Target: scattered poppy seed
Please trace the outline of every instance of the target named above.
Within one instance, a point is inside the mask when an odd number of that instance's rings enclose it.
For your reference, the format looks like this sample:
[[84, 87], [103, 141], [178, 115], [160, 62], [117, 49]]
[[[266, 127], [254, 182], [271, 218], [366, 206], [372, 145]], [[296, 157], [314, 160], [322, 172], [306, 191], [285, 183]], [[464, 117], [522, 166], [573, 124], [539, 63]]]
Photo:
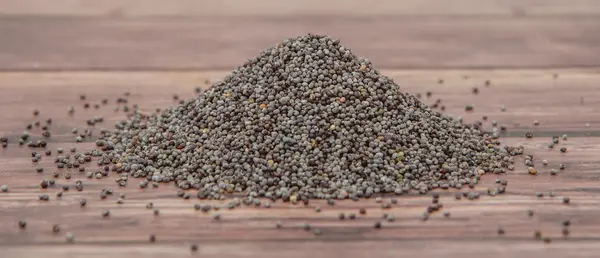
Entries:
[[564, 220], [562, 224], [564, 225], [562, 226], [570, 226], [571, 224], [570, 220]]
[[153, 234], [152, 233], [149, 237], [149, 242], [153, 243], [156, 242], [156, 236]]
[[348, 216], [349, 219], [352, 220], [356, 219], [356, 214], [352, 213], [351, 212]]
[[563, 134], [562, 137], [563, 140], [567, 140], [568, 138], [567, 134]]
[[55, 234], [60, 232], [60, 226], [58, 224], [54, 224], [52, 228], [52, 232]]
[[381, 222], [378, 221], [374, 223], [374, 228], [377, 229], [381, 229], [382, 227], [382, 226]]
[[527, 213], [529, 217], [532, 217], [534, 214], [534, 210], [530, 209], [526, 211], [528, 212]]
[[56, 198], [61, 198], [63, 196], [63, 192], [62, 191], [58, 191], [60, 192], [57, 192], [56, 196], [58, 197]]
[[566, 237], [570, 234], [570, 232], [569, 228], [565, 227], [563, 227], [562, 232], [563, 236]]
[[159, 209], [155, 208], [153, 210], [153, 214], [156, 216], [158, 216], [160, 212]]
[[49, 199], [49, 195], [45, 194], [41, 194], [39, 197], [39, 200], [44, 201], [49, 201], [50, 197]]
[[548, 244], [552, 242], [551, 238], [548, 237], [544, 237], [543, 239], [544, 243]]
[[525, 136], [528, 140], [529, 139], [533, 138], [533, 134], [531, 133], [526, 133]]
[[364, 215], [366, 214], [366, 209], [364, 208], [360, 208], [359, 210], [359, 214]]
[[18, 223], [18, 225], [20, 229], [25, 229], [27, 225], [27, 222], [23, 220], [20, 220]]
[[537, 192], [536, 195], [536, 197], [542, 198], [544, 196], [542, 192]]
[[498, 235], [504, 235], [505, 234], [505, 230], [501, 227], [499, 227], [497, 231]]
[[275, 225], [277, 229], [283, 228], [282, 227], [282, 225], [280, 221], [277, 221]]
[[317, 236], [321, 235], [321, 233], [320, 229], [316, 228], [312, 229], [312, 231], [313, 235]]
[[455, 193], [455, 199], [457, 200], [461, 200], [462, 198], [462, 194], [460, 192], [456, 192], [458, 193]]
[[474, 110], [472, 109], [474, 109], [472, 105], [466, 105], [465, 107], [465, 111], [470, 112]]
[[564, 164], [560, 164], [559, 167], [560, 170], [564, 170], [566, 167], [566, 165]]
[[533, 123], [534, 126], [538, 126], [540, 124], [538, 120], [534, 120]]
[[393, 215], [389, 214], [386, 216], [386, 220], [389, 222], [391, 222], [395, 221], [395, 217]]
[[38, 173], [42, 173], [44, 170], [44, 168], [43, 167], [40, 167], [36, 168], [36, 170]]
[[152, 209], [153, 208], [153, 204], [154, 203], [150, 202], [146, 204], [146, 208], [148, 209]]
[[534, 237], [535, 239], [539, 240], [542, 238], [542, 234], [541, 231], [537, 230], [535, 231], [534, 232]]
[[79, 201], [81, 207], [82, 207], [86, 206], [87, 202], [87, 200], [85, 199], [81, 199], [80, 202]]
[[317, 212], [321, 212], [321, 208], [318, 206], [316, 207], [315, 208], [316, 213]]
[[9, 188], [8, 185], [1, 185], [0, 187], [0, 191], [3, 192], [8, 192]]
[[548, 161], [546, 160], [542, 160], [542, 163], [545, 167], [548, 163]]
[[67, 243], [74, 243], [74, 241], [75, 237], [73, 233], [69, 232], [66, 235], [66, 239]]
[[343, 213], [339, 213], [338, 216], [339, 220], [344, 220], [345, 218], [345, 214]]
[[303, 229], [306, 231], [310, 231], [311, 229], [311, 225], [307, 223], [306, 222], [303, 226]]
[[103, 210], [101, 213], [102, 217], [106, 218], [109, 217], [110, 213], [110, 211], [108, 210]]
[[567, 148], [566, 147], [562, 147], [561, 149], [560, 147], [560, 152], [565, 153], [567, 152]]

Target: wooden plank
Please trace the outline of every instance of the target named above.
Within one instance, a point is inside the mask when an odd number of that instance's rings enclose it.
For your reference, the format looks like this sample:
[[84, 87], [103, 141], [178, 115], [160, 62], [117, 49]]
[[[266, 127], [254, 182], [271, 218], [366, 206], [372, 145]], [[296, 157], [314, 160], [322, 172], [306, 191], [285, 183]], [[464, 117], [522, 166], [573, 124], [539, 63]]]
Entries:
[[[211, 216], [192, 209], [195, 203], [224, 205], [222, 201], [183, 200], [175, 196], [176, 189], [171, 185], [162, 185], [156, 189], [139, 189], [134, 178], [125, 189], [117, 187], [111, 178], [89, 180], [81, 173], [72, 170], [72, 179], [56, 178], [56, 186], [44, 190], [39, 188], [39, 182], [57, 170], [51, 157], [44, 157], [39, 165], [32, 164], [29, 157], [30, 149], [12, 145], [0, 151], [0, 184], [9, 184], [10, 192], [0, 194], [0, 248], [7, 257], [103, 257], [137, 257], [189, 256], [189, 243], [200, 243], [198, 256], [209, 257], [301, 257], [363, 257], [367, 254], [379, 257], [417, 256], [478, 257], [595, 257], [599, 250], [600, 232], [598, 197], [600, 137], [588, 137], [597, 133], [599, 127], [600, 93], [596, 90], [600, 77], [598, 70], [503, 70], [493, 71], [451, 70], [393, 70], [383, 71], [410, 93], [434, 92], [428, 103], [439, 97], [450, 115], [463, 115], [469, 122], [485, 114], [508, 126], [510, 134], [502, 138], [503, 144], [524, 146], [527, 154], [533, 154], [539, 171], [537, 176], [528, 175], [521, 158], [516, 159], [516, 170], [502, 175], [485, 175], [475, 190], [485, 193], [488, 187], [494, 187], [496, 178], [509, 180], [506, 194], [493, 197], [483, 195], [479, 201], [455, 200], [453, 191], [441, 191], [444, 209], [451, 212], [450, 219], [435, 213], [427, 223], [418, 219], [432, 197], [412, 194], [398, 197], [399, 204], [388, 210], [382, 210], [374, 200], [338, 201], [334, 207], [322, 201], [311, 201], [308, 206], [277, 202], [270, 208], [245, 207], [219, 211], [223, 216], [221, 221], [214, 221]], [[49, 149], [78, 147], [79, 151], [94, 148], [91, 142], [76, 144], [70, 132], [72, 127], [82, 128], [85, 119], [99, 114], [107, 120], [102, 126], [108, 128], [124, 115], [113, 111], [115, 99], [126, 91], [132, 92], [129, 105], [136, 103], [144, 110], [173, 105], [172, 94], [191, 97], [195, 86], [207, 87], [202, 81], [220, 79], [225, 72], [0, 72], [0, 102], [4, 112], [0, 112], [0, 135], [7, 135], [11, 140], [34, 120], [30, 112], [34, 109], [42, 110], [39, 119], [54, 118]], [[568, 133], [571, 137], [558, 145], [570, 149], [567, 153], [547, 149], [550, 135]], [[98, 103], [104, 98], [110, 99], [110, 104], [97, 110], [82, 110], [78, 94], [87, 94], [89, 103]], [[68, 190], [60, 200], [54, 196], [63, 183], [72, 187], [76, 180], [84, 180], [85, 191]], [[368, 213], [353, 221], [336, 219], [339, 213], [357, 213], [362, 206]], [[381, 231], [371, 227], [386, 212], [395, 215], [396, 222], [385, 222]], [[540, 230], [554, 241], [550, 245], [533, 239], [534, 230]], [[301, 229], [304, 222], [320, 229], [322, 234], [317, 237]], [[561, 222], [566, 219], [572, 222], [569, 238], [563, 238]], [[101, 201], [99, 193], [102, 188], [113, 188], [116, 194]], [[65, 245], [65, 232], [74, 232], [76, 244]], [[548, 171], [564, 163], [567, 168], [556, 176], [551, 176]], [[145, 206], [152, 201], [161, 214], [155, 217]], [[70, 104], [78, 107], [74, 117], [68, 117], [66, 109]], [[16, 223], [21, 219], [29, 221], [26, 231], [19, 230]], [[39, 193], [48, 193], [52, 199], [48, 202], [37, 201]], [[475, 111], [466, 115], [463, 110], [465, 103], [474, 104]], [[52, 224], [61, 224], [62, 232], [56, 235], [51, 232]], [[528, 131], [536, 132], [537, 137], [527, 141], [522, 135]], [[100, 214], [103, 209], [111, 209], [111, 218], [103, 219]], [[88, 200], [87, 207], [81, 209], [77, 203], [82, 197]], [[120, 193], [126, 194], [125, 204], [115, 203]], [[157, 244], [148, 243], [149, 234], [157, 234]], [[506, 230], [505, 236], [497, 236], [496, 229], [501, 226]], [[569, 206], [562, 203], [563, 195], [572, 198]], [[534, 119], [542, 123], [537, 129], [529, 126]], [[475, 85], [481, 89], [477, 96], [469, 92]], [[35, 173], [35, 166], [45, 167], [45, 173]], [[526, 216], [528, 208], [536, 211], [533, 217]], [[283, 229], [275, 229], [276, 221], [282, 221]], [[493, 83], [488, 87], [481, 85], [488, 78]], [[88, 171], [98, 170], [97, 165], [88, 165]], [[498, 110], [501, 104], [507, 105], [505, 113]], [[542, 159], [550, 161], [547, 167], [540, 165]], [[315, 205], [323, 208], [321, 214], [314, 211]], [[445, 79], [444, 84], [436, 84], [439, 78]], [[555, 81], [552, 76], [553, 72], [560, 75]], [[541, 191], [546, 197], [535, 197]], [[547, 197], [553, 191], [557, 197]], [[34, 138], [40, 132], [33, 130]]]
[[195, 70], [230, 69], [259, 54], [261, 50], [276, 44], [287, 38], [309, 33], [326, 34], [340, 39], [358, 55], [367, 57], [381, 68], [518, 68], [595, 67], [600, 65], [600, 34], [595, 33], [600, 26], [600, 16], [536, 16], [517, 18], [506, 16], [384, 16], [351, 16], [346, 15], [314, 16], [293, 15], [289, 16], [237, 16], [165, 18], [157, 17], [129, 18], [116, 19], [108, 17], [57, 17], [21, 16], [0, 18], [0, 34], [4, 36], [0, 48], [0, 70], [117, 70], [178, 69]]
[[[454, 116], [463, 116], [467, 122], [474, 121], [484, 115], [489, 117], [488, 125], [491, 120], [497, 120], [499, 124], [507, 126], [509, 135], [522, 136], [527, 132], [543, 135], [568, 133], [597, 135], [600, 124], [600, 93], [597, 89], [600, 82], [600, 69], [575, 69], [571, 70], [496, 70], [492, 71], [478, 70], [382, 70], [383, 73], [393, 78], [405, 91], [415, 94], [419, 93], [424, 96], [427, 91], [434, 93], [431, 98], [422, 97], [424, 102], [433, 104], [439, 97], [446, 108], [445, 112]], [[115, 100], [115, 94], [123, 93], [128, 90], [132, 93], [131, 102], [139, 104], [143, 108], [166, 107], [173, 104], [172, 94], [191, 97], [196, 86], [205, 87], [204, 80], [216, 81], [227, 75], [225, 71], [207, 72], [8, 72], [0, 73], [0, 88], [4, 91], [0, 96], [0, 102], [6, 110], [20, 110], [24, 102], [34, 103], [29, 110], [23, 111], [27, 119], [34, 107], [41, 110], [50, 108], [50, 112], [42, 112], [41, 118], [51, 117], [61, 124], [76, 127], [95, 114], [95, 111], [82, 111], [83, 103], [78, 101], [79, 94], [87, 94], [91, 104], [99, 103], [103, 98], [110, 98], [112, 106]], [[15, 112], [2, 112], [0, 116], [0, 132], [21, 132], [25, 125], [20, 118], [23, 114]], [[65, 112], [70, 105], [75, 105], [78, 111], [73, 119]], [[476, 110], [472, 113], [464, 113], [465, 104], [472, 104]], [[470, 93], [475, 86], [481, 90], [477, 96]], [[483, 85], [486, 80], [491, 80], [491, 86], [487, 87]], [[538, 120], [541, 124], [534, 128], [533, 120]], [[109, 112], [106, 119], [112, 119], [113, 114]], [[444, 79], [444, 84], [438, 84], [438, 79]], [[506, 112], [500, 111], [503, 104], [506, 108]], [[107, 122], [105, 127], [113, 126], [111, 122]], [[559, 75], [558, 79], [553, 78], [554, 73]], [[65, 128], [65, 132], [69, 133], [71, 128]]]
[[159, 16], [256, 16], [275, 15], [279, 16], [296, 15], [433, 15], [595, 15], [600, 14], [600, 8], [595, 0], [574, 0], [567, 2], [560, 0], [506, 0], [502, 1], [486, 0], [459, 0], [449, 1], [427, 0], [380, 0], [374, 3], [357, 0], [331, 0], [327, 1], [313, 0], [290, 0], [286, 1], [272, 0], [248, 0], [244, 1], [230, 0], [213, 1], [207, 0], [173, 0], [169, 1], [153, 0], [106, 0], [102, 1], [84, 0], [55, 0], [50, 2], [43, 0], [0, 0], [0, 13], [7, 15], [98, 16], [125, 17]]

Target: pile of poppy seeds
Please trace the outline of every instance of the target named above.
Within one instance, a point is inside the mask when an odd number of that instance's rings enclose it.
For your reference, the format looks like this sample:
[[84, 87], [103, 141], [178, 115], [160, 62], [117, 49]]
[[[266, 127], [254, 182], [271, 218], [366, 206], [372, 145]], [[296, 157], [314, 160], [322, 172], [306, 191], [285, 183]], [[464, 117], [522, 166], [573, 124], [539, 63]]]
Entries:
[[[446, 110], [438, 98], [431, 107], [420, 101], [420, 94], [410, 95], [389, 78], [380, 74], [367, 59], [357, 57], [335, 39], [311, 34], [289, 39], [264, 51], [257, 57], [250, 60], [204, 92], [196, 87], [197, 98], [185, 101], [173, 96], [180, 105], [150, 114], [127, 106], [129, 92], [117, 100], [128, 119], [117, 123], [115, 131], [103, 130], [95, 145], [100, 149], [80, 152], [75, 148], [67, 150], [57, 148], [54, 162], [58, 170], [39, 184], [42, 189], [52, 188], [61, 175], [67, 180], [71, 178], [71, 170], [59, 171], [73, 168], [87, 177], [100, 179], [109, 176], [112, 170], [118, 174], [115, 180], [120, 187], [127, 186], [129, 177], [140, 178], [139, 188], [157, 187], [161, 184], [174, 184], [181, 189], [176, 195], [185, 199], [191, 198], [190, 189], [201, 199], [220, 200], [235, 196], [246, 195], [244, 199], [234, 198], [225, 207], [232, 209], [243, 204], [261, 206], [261, 198], [308, 204], [310, 199], [326, 199], [328, 205], [335, 205], [335, 199], [354, 199], [374, 197], [384, 210], [399, 203], [394, 197], [384, 201], [385, 194], [396, 195], [416, 193], [425, 194], [433, 189], [474, 188], [485, 173], [499, 174], [515, 169], [515, 155], [523, 154], [523, 147], [500, 146], [498, 138], [506, 129], [493, 119], [491, 132], [482, 131], [483, 121], [465, 125], [461, 118], [452, 118], [434, 110]], [[36, 139], [26, 131], [16, 140], [20, 146], [43, 148], [44, 152], [31, 152], [31, 160], [35, 163], [53, 154], [43, 139]], [[443, 207], [439, 192], [433, 192], [431, 202], [420, 219], [426, 221]], [[220, 220], [219, 205], [197, 204], [193, 208], [204, 213], [214, 212], [211, 217], [216, 221]], [[40, 128], [44, 139], [50, 137], [51, 118], [44, 123], [38, 121], [26, 125], [26, 129]], [[497, 178], [495, 187], [486, 189], [489, 196], [505, 193], [508, 181]], [[454, 192], [454, 199], [477, 200], [481, 194], [476, 190]], [[367, 210], [363, 207], [356, 213], [338, 213], [338, 220], [354, 220], [366, 215]], [[92, 129], [79, 130], [74, 128], [75, 142], [82, 142], [92, 138]], [[524, 161], [530, 175], [538, 175], [533, 155], [526, 155]], [[301, 228], [318, 236], [323, 232], [306, 222]], [[566, 238], [570, 233], [570, 219], [562, 222], [562, 233]], [[113, 189], [105, 188], [100, 191], [100, 198], [104, 200], [113, 195]], [[104, 118], [96, 116], [87, 120], [88, 127], [104, 122]], [[95, 160], [100, 167], [99, 171], [88, 171], [84, 165]], [[71, 187], [64, 183], [55, 198], [60, 199]], [[536, 230], [533, 237], [548, 243], [552, 240]], [[150, 201], [146, 206], [158, 217], [161, 211]], [[393, 214], [383, 213], [381, 219], [391, 223], [396, 220]], [[550, 169], [550, 175], [554, 176], [567, 167], [561, 163], [558, 168]], [[77, 179], [73, 190], [84, 191], [84, 183]], [[0, 140], [2, 148], [7, 148], [10, 140], [4, 135]], [[548, 149], [560, 143], [559, 136], [553, 136]], [[110, 219], [111, 212], [105, 208], [100, 214], [103, 219]], [[67, 231], [66, 241], [74, 244], [75, 235]], [[26, 230], [27, 222], [21, 219], [17, 224], [20, 230]], [[51, 197], [44, 193], [39, 195], [39, 201], [49, 201]], [[10, 192], [9, 185], [0, 185], [0, 193]], [[108, 104], [108, 99], [103, 99], [101, 103], [92, 106], [96, 109]], [[125, 194], [121, 192], [117, 205], [125, 204]], [[61, 225], [53, 224], [53, 235], [61, 231]], [[373, 227], [378, 230], [383, 227], [382, 221], [375, 221]], [[83, 209], [89, 202], [81, 198], [78, 205]], [[506, 235], [506, 230], [500, 226], [497, 235]], [[36, 167], [35, 172], [43, 175], [44, 167]], [[562, 202], [568, 206], [571, 198], [564, 196]], [[446, 220], [451, 217], [450, 211], [442, 211]], [[532, 218], [536, 212], [530, 208], [526, 214]], [[151, 234], [148, 241], [156, 243], [156, 235]], [[466, 105], [465, 112], [473, 112], [473, 106]], [[263, 202], [261, 207], [270, 208], [272, 203]], [[75, 109], [72, 105], [67, 111], [73, 116]], [[525, 139], [533, 139], [533, 133], [526, 133]], [[199, 246], [192, 244], [190, 250], [196, 252]], [[315, 213], [321, 212], [321, 206], [314, 206]], [[274, 226], [279, 229], [284, 226], [278, 221]], [[537, 198], [543, 198], [545, 193], [537, 192]], [[89, 109], [92, 105], [85, 103], [83, 109]], [[559, 152], [566, 153], [568, 148], [562, 147]], [[543, 166], [548, 166], [548, 160], [542, 160]], [[555, 192], [549, 192], [548, 197], [555, 197]], [[425, 95], [429, 99], [433, 93], [429, 91]], [[491, 83], [488, 79], [484, 86], [489, 87]], [[472, 92], [477, 95], [480, 89], [476, 88]]]
[[356, 199], [386, 193], [403, 194], [413, 190], [422, 194], [437, 188], [451, 188], [474, 187], [484, 173], [504, 173], [512, 161], [511, 155], [522, 154], [514, 148], [500, 146], [497, 133], [486, 133], [476, 124], [468, 125], [433, 110], [376, 70], [369, 60], [355, 56], [337, 40], [328, 37], [310, 35], [289, 39], [263, 52], [240, 67], [197, 97], [157, 114], [146, 114], [136, 111], [129, 115], [128, 120], [117, 122], [115, 132], [106, 131], [96, 143], [104, 152], [99, 162], [110, 165], [122, 176], [116, 180], [121, 185], [125, 185], [129, 176], [146, 179], [139, 186], [144, 187], [149, 183], [173, 183], [182, 189], [197, 189], [200, 199], [224, 199], [229, 195], [242, 193], [249, 196], [288, 200], [321, 199]]

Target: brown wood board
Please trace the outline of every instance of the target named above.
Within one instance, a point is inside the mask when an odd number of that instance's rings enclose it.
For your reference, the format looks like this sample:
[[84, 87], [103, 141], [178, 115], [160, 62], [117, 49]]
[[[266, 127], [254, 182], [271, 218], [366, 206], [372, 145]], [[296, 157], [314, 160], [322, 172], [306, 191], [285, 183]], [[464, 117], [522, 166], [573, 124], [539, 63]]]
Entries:
[[[60, 200], [55, 197], [58, 187], [42, 190], [38, 184], [57, 170], [51, 157], [44, 157], [39, 165], [46, 169], [42, 174], [36, 173], [30, 158], [31, 149], [17, 146], [14, 140], [27, 124], [38, 119], [54, 118], [48, 147], [55, 152], [56, 148], [87, 150], [94, 148], [93, 142], [75, 144], [72, 127], [84, 128], [85, 120], [96, 115], [103, 115], [106, 121], [95, 129], [112, 127], [115, 121], [124, 118], [123, 111], [114, 112], [116, 98], [130, 90], [130, 106], [135, 103], [148, 112], [173, 105], [173, 93], [185, 98], [193, 97], [195, 86], [207, 87], [203, 80], [219, 80], [225, 72], [0, 72], [0, 135], [8, 136], [11, 142], [8, 148], [0, 150], [0, 184], [10, 185], [10, 193], [0, 193], [0, 257], [78, 257], [189, 256], [190, 243], [199, 243], [198, 257], [307, 257], [363, 257], [373, 255], [383, 257], [413, 256], [432, 257], [442, 255], [451, 257], [595, 257], [600, 248], [599, 199], [599, 150], [600, 74], [597, 69], [570, 69], [566, 70], [383, 70], [406, 91], [414, 94], [432, 91], [432, 97], [422, 99], [430, 104], [440, 97], [447, 113], [472, 122], [484, 115], [493, 120], [508, 127], [508, 133], [501, 138], [504, 144], [525, 146], [526, 154], [534, 154], [538, 176], [528, 175], [522, 158], [517, 158], [516, 170], [502, 175], [486, 174], [475, 189], [483, 193], [479, 201], [455, 200], [453, 191], [440, 191], [443, 209], [452, 212], [449, 219], [436, 212], [426, 223], [419, 219], [432, 197], [412, 194], [398, 197], [399, 204], [388, 210], [382, 210], [375, 200], [337, 201], [335, 206], [329, 206], [323, 201], [311, 201], [308, 206], [277, 202], [270, 208], [244, 207], [232, 210], [221, 209], [222, 221], [213, 221], [212, 216], [192, 209], [195, 203], [226, 204], [219, 201], [182, 200], [175, 195], [176, 189], [171, 185], [162, 185], [157, 189], [140, 189], [133, 178], [127, 188], [119, 188], [112, 178], [89, 180], [75, 170], [71, 170], [73, 179], [56, 178], [57, 186], [68, 184], [71, 188]], [[490, 197], [485, 194], [487, 188], [495, 186], [496, 178], [509, 180], [506, 194]], [[107, 97], [111, 103], [98, 109], [84, 110], [78, 94], [86, 94], [92, 106]], [[336, 219], [339, 213], [357, 213], [360, 207], [367, 207], [367, 214], [353, 221]], [[569, 138], [550, 151], [546, 146], [551, 136], [568, 134]], [[383, 213], [394, 214], [396, 222], [383, 222], [383, 230], [373, 230], [373, 223], [380, 220]], [[535, 229], [554, 240], [550, 245], [533, 239]], [[562, 223], [565, 219], [571, 220], [571, 234], [567, 239], [561, 235]], [[301, 228], [305, 222], [321, 230], [322, 235], [315, 236]], [[115, 190], [115, 194], [102, 201], [99, 196], [100, 190], [107, 187]], [[86, 189], [79, 193], [73, 189], [74, 181], [82, 179]], [[563, 163], [567, 168], [554, 177], [549, 174], [550, 168], [556, 168]], [[155, 217], [145, 206], [152, 201], [161, 214]], [[74, 232], [75, 244], [65, 244], [65, 232]], [[16, 225], [19, 219], [27, 220], [28, 228], [21, 232]], [[39, 193], [49, 193], [51, 200], [45, 203], [37, 200]], [[51, 232], [52, 224], [61, 224], [62, 232], [56, 235]], [[111, 218], [103, 219], [99, 213], [104, 209], [111, 209]], [[120, 193], [127, 194], [124, 205], [115, 203]], [[74, 104], [77, 113], [72, 117], [68, 116], [67, 107]], [[80, 208], [77, 201], [82, 198], [89, 200], [86, 208]], [[474, 113], [464, 113], [465, 104], [474, 105]], [[152, 244], [147, 241], [150, 234], [156, 234], [157, 242]], [[563, 195], [572, 198], [569, 206], [562, 203]], [[507, 230], [504, 236], [497, 236], [498, 226]], [[536, 136], [529, 141], [523, 136], [532, 131]], [[526, 216], [528, 208], [536, 211], [533, 217]], [[481, 91], [476, 96], [470, 92], [474, 86]], [[31, 116], [34, 109], [40, 110], [39, 118]], [[559, 147], [568, 147], [568, 153], [559, 153]], [[281, 221], [283, 229], [275, 229], [276, 221]], [[88, 171], [100, 169], [93, 162]], [[41, 131], [34, 129], [31, 134], [36, 138]], [[550, 161], [547, 167], [540, 165], [543, 159]], [[537, 191], [546, 194], [543, 198], [535, 197]], [[322, 208], [321, 214], [314, 211], [315, 205]], [[491, 86], [484, 86], [485, 80], [491, 80]], [[556, 197], [548, 197], [550, 191], [556, 193]], [[538, 128], [531, 124], [539, 119]]]

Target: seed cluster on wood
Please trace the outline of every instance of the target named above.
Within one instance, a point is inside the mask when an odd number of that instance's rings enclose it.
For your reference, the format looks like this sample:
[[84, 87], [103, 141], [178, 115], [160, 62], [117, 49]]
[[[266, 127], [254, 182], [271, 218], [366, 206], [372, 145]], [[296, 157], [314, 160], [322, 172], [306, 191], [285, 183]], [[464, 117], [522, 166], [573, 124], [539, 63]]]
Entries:
[[194, 99], [156, 114], [148, 115], [136, 112], [127, 120], [118, 122], [116, 131], [104, 134], [96, 144], [106, 151], [102, 158], [117, 161], [123, 164], [117, 173], [127, 173], [136, 178], [145, 178], [153, 182], [171, 182], [183, 189], [197, 189], [199, 198], [224, 199], [227, 194], [244, 193], [250, 196], [289, 200], [294, 195], [299, 200], [316, 198], [323, 199], [353, 199], [383, 193], [402, 194], [412, 190], [424, 193], [437, 188], [460, 188], [466, 185], [479, 183], [475, 177], [477, 168], [496, 173], [506, 172], [509, 152], [476, 126], [467, 124], [434, 111], [413, 96], [404, 92], [390, 79], [374, 69], [370, 61], [356, 56], [339, 42], [326, 36], [309, 35], [290, 39], [262, 52], [258, 57], [250, 60]]

